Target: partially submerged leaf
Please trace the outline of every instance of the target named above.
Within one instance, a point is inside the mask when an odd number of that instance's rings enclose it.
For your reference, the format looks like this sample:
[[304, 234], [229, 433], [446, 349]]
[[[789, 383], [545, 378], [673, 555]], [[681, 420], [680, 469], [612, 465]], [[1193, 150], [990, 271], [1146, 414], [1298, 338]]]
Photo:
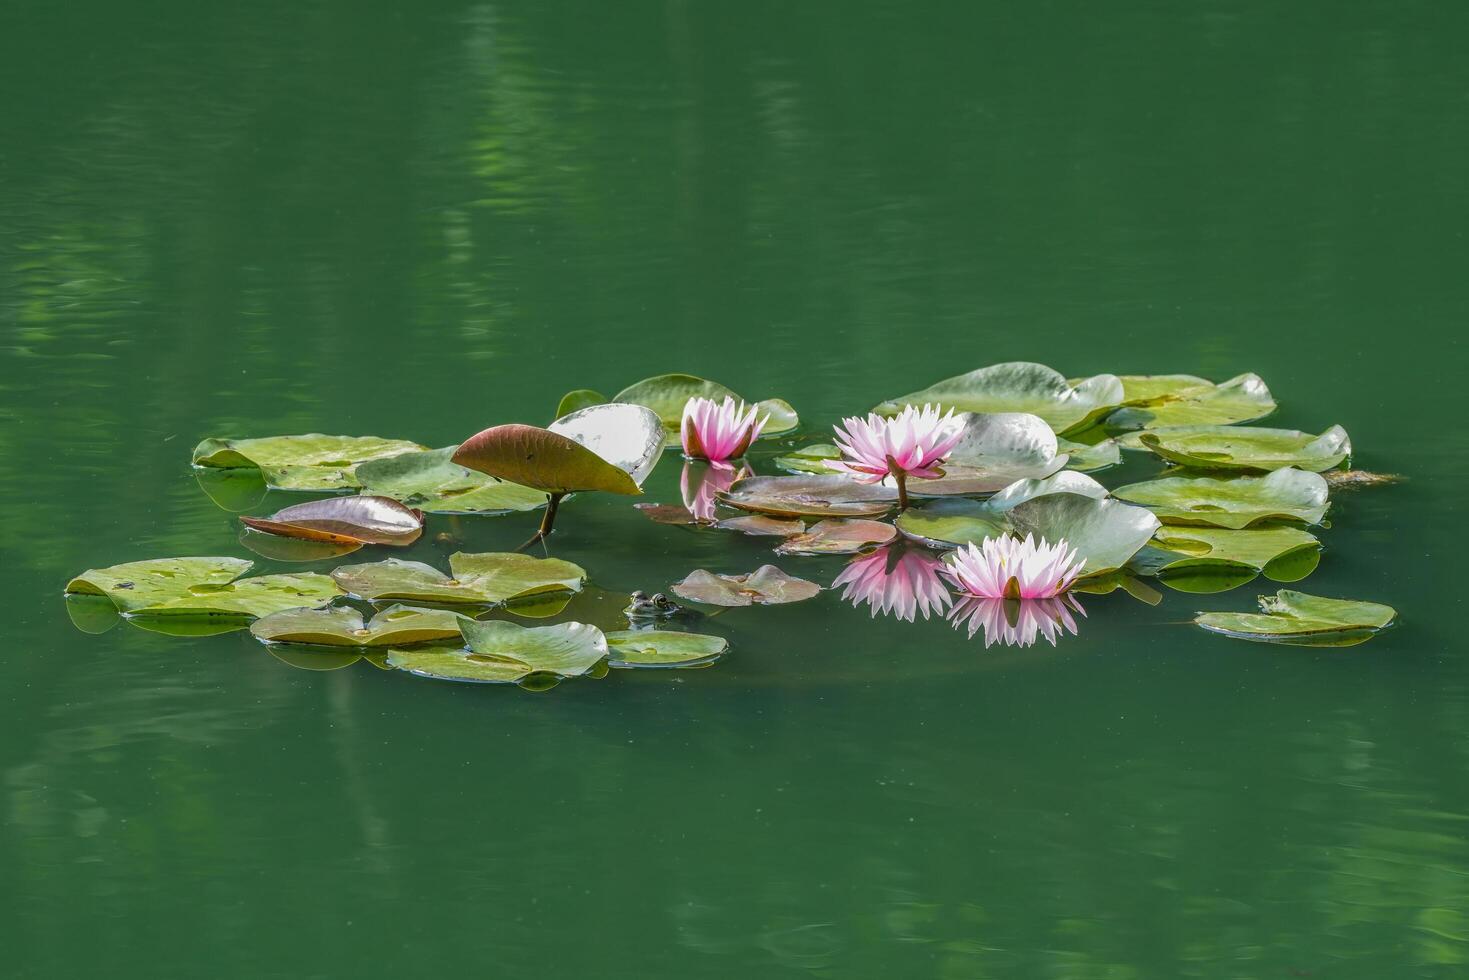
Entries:
[[606, 634], [609, 653], [607, 665], [614, 668], [684, 668], [705, 666], [720, 658], [728, 650], [729, 642], [721, 637], [674, 631], [655, 630], [639, 631], [623, 630]]
[[893, 525], [876, 521], [860, 519], [827, 519], [814, 524], [810, 529], [789, 538], [775, 549], [778, 554], [812, 555], [831, 554], [854, 554], [888, 544], [897, 537], [897, 530]]
[[334, 646], [378, 647], [401, 646], [460, 637], [460, 615], [446, 610], [422, 609], [394, 604], [375, 615], [365, 624], [361, 613], [350, 607], [287, 610], [258, 620], [251, 626], [251, 633], [264, 642]]
[[426, 678], [471, 683], [514, 684], [526, 678], [533, 672], [524, 662], [478, 654], [453, 643], [404, 649], [393, 649], [388, 652], [387, 666]]
[[[313, 573], [281, 574], [238, 579], [253, 563], [235, 558], [193, 557], [141, 561], [86, 571], [69, 582], [65, 591], [69, 594], [106, 596], [119, 611], [130, 618], [190, 617], [200, 619], [219, 617], [245, 619], [262, 616], [284, 609], [325, 605], [342, 594], [329, 577]], [[218, 623], [210, 631], [219, 632]]]
[[66, 593], [64, 599], [69, 618], [77, 629], [87, 634], [99, 634], [114, 628], [122, 619], [117, 607], [108, 596], [100, 594], [76, 593]]
[[258, 469], [270, 487], [281, 490], [334, 491], [352, 490], [360, 486], [355, 477], [355, 468], [359, 463], [425, 448], [410, 441], [363, 437], [333, 436], [314, 433], [310, 434], [250, 439], [206, 439], [194, 448], [192, 460], [194, 466], [225, 469]]
[[209, 498], [221, 509], [233, 513], [239, 513], [251, 509], [262, 501], [270, 491], [259, 468], [222, 469], [195, 466], [194, 471], [196, 482]]
[[1128, 485], [1112, 491], [1114, 496], [1146, 506], [1167, 524], [1202, 525], [1239, 529], [1267, 520], [1293, 520], [1308, 524], [1320, 524], [1328, 507], [1327, 483], [1320, 475], [1286, 467], [1262, 477], [1170, 477]]
[[1316, 472], [1335, 468], [1352, 454], [1350, 439], [1343, 428], [1335, 425], [1318, 436], [1297, 431], [1237, 426], [1173, 426], [1142, 432], [1139, 437], [1141, 445], [1164, 459], [1182, 466], [1209, 469], [1253, 471], [1272, 471], [1290, 467]]
[[752, 536], [770, 536], [789, 537], [803, 532], [807, 527], [802, 521], [793, 519], [782, 519], [759, 514], [752, 514], [718, 521], [714, 527], [735, 531]]
[[812, 598], [822, 590], [814, 583], [788, 575], [775, 566], [765, 564], [754, 572], [743, 575], [720, 575], [701, 569], [693, 572], [671, 587], [676, 594], [685, 599], [710, 605], [735, 607], [756, 604], [783, 604]]
[[1198, 614], [1193, 622], [1205, 629], [1239, 639], [1294, 645], [1340, 647], [1360, 644], [1392, 624], [1397, 612], [1390, 606], [1371, 602], [1325, 598], [1282, 589], [1276, 596], [1259, 596], [1260, 613], [1211, 612]]
[[343, 566], [330, 573], [333, 579], [349, 594], [368, 601], [394, 600], [459, 604], [494, 604], [547, 592], [578, 591], [587, 574], [580, 566], [556, 558], [540, 558], [514, 553], [456, 553], [450, 557], [451, 577], [424, 563], [389, 558], [380, 562]]
[[354, 543], [405, 546], [417, 540], [423, 529], [422, 515], [388, 496], [355, 495], [312, 501], [287, 507], [266, 518], [240, 517], [243, 523], [255, 530], [288, 537], [339, 544]]
[[921, 406], [930, 403], [962, 412], [985, 413], [1027, 413], [1040, 417], [1058, 434], [1078, 431], [1109, 412], [1123, 401], [1123, 385], [1116, 376], [1105, 374], [1085, 379], [1074, 385], [1061, 374], [1046, 366], [1028, 362], [1009, 362], [978, 369], [881, 404], [875, 409], [879, 414], [895, 415], [907, 405]]
[[481, 622], [465, 620], [460, 627], [472, 653], [526, 665], [531, 671], [553, 673], [562, 677], [580, 676], [587, 673], [608, 655], [608, 644], [602, 630], [584, 623], [568, 623], [538, 627], [524, 627], [509, 621], [493, 621]]
[[1058, 440], [1058, 453], [1065, 454], [1068, 458], [1066, 468], [1074, 471], [1091, 473], [1117, 465], [1121, 462], [1121, 448], [1117, 440], [1109, 438], [1090, 445], [1063, 439]]
[[882, 515], [888, 511], [896, 499], [896, 490], [884, 486], [860, 484], [842, 475], [827, 476], [753, 477], [738, 481], [729, 491], [719, 495], [720, 501], [741, 510], [781, 517], [828, 516], [865, 517]]
[[558, 404], [554, 418], [559, 419], [569, 414], [591, 406], [606, 403], [609, 399], [599, 392], [589, 389], [575, 389], [565, 394]]
[[1154, 546], [1174, 558], [1155, 564], [1153, 573], [1165, 581], [1183, 575], [1193, 577], [1207, 572], [1210, 566], [1242, 566], [1251, 573], [1262, 572], [1276, 581], [1293, 582], [1308, 576], [1319, 560], [1320, 542], [1310, 533], [1295, 527], [1274, 527], [1247, 529], [1166, 526], [1159, 529], [1154, 537]]
[[1107, 418], [1106, 425], [1112, 430], [1182, 425], [1227, 425], [1253, 421], [1266, 417], [1276, 409], [1276, 402], [1262, 379], [1253, 373], [1245, 373], [1219, 384], [1192, 375], [1121, 376], [1124, 394], [1124, 406]]
[[498, 479], [460, 465], [452, 460], [457, 447], [407, 453], [362, 464], [355, 473], [367, 492], [393, 498], [424, 512], [450, 514], [495, 514], [533, 510], [546, 505], [547, 497], [543, 491]]

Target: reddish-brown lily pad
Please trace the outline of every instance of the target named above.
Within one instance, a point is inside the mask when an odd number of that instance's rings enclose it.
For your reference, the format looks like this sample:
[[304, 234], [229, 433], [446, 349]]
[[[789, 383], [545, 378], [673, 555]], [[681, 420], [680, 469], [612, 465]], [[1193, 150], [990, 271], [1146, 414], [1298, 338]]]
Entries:
[[416, 541], [423, 531], [422, 514], [388, 497], [360, 495], [312, 501], [287, 507], [266, 518], [241, 517], [242, 522], [255, 530], [287, 537], [338, 544], [373, 544], [405, 546]]
[[753, 536], [769, 536], [788, 537], [802, 533], [807, 528], [803, 521], [795, 519], [784, 519], [758, 514], [751, 514], [746, 516], [734, 517], [718, 521], [715, 526], [722, 529], [732, 530]]
[[721, 575], [701, 569], [693, 572], [671, 587], [675, 594], [690, 601], [728, 607], [790, 603], [812, 598], [821, 592], [821, 587], [815, 583], [788, 575], [775, 566], [765, 565], [753, 572], [743, 575]]
[[818, 555], [823, 554], [854, 554], [887, 544], [897, 537], [897, 530], [893, 525], [871, 520], [828, 519], [817, 523], [805, 532], [791, 537], [775, 549], [778, 554]]

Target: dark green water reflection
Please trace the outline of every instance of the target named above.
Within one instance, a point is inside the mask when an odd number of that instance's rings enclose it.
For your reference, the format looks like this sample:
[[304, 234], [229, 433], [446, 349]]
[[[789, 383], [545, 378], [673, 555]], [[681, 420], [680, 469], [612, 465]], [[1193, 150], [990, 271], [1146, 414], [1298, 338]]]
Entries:
[[[1469, 697], [1458, 575], [1469, 442], [1463, 430], [1469, 137], [1464, 11], [1450, 4], [698, 4], [307, 3], [10, 4], [0, 15], [0, 579], [8, 604], [0, 669], [0, 940], [6, 975], [29, 977], [689, 977], [1447, 978], [1469, 971]], [[810, 428], [958, 371], [1011, 358], [1046, 361], [1066, 372], [1262, 373], [1292, 427], [1348, 426], [1363, 466], [1412, 476], [1411, 483], [1340, 498], [1310, 591], [1393, 603], [1403, 625], [1353, 651], [1281, 650], [1233, 642], [1180, 625], [1197, 608], [1244, 608], [1260, 588], [1145, 607], [1121, 595], [1084, 600], [1089, 614], [1056, 648], [986, 649], [940, 622], [873, 620], [829, 593], [808, 604], [729, 615], [734, 653], [708, 671], [624, 674], [539, 695], [417, 682], [360, 664], [328, 674], [290, 668], [242, 634], [179, 640], [124, 626], [95, 637], [72, 628], [59, 595], [67, 576], [86, 567], [169, 554], [241, 554], [235, 522], [202, 494], [185, 464], [199, 437], [318, 431], [400, 436], [442, 446], [494, 421], [547, 422], [561, 393], [682, 369], [795, 402]], [[769, 557], [769, 542], [702, 537], [645, 522], [620, 499], [571, 501], [553, 547], [607, 589], [661, 589], [693, 567], [745, 572]], [[535, 517], [461, 521], [466, 551], [516, 544]], [[783, 559], [786, 568], [829, 584], [839, 560]], [[677, 496], [672, 459], [655, 473], [649, 500]], [[432, 533], [410, 555], [443, 563]]]

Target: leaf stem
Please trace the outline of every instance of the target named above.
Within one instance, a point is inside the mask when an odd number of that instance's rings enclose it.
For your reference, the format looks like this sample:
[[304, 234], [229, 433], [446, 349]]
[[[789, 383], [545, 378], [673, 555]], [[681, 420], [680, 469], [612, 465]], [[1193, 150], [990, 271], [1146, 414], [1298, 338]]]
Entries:
[[515, 550], [522, 551], [534, 544], [547, 538], [551, 533], [559, 505], [564, 493], [551, 492], [549, 496], [540, 526], [537, 533]]

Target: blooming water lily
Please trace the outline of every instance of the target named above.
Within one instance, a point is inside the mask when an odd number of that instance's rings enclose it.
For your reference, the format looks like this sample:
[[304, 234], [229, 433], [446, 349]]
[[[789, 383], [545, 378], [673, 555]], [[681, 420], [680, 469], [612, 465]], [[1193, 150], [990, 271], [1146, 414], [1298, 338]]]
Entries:
[[757, 409], [726, 395], [722, 402], [700, 397], [692, 398], [685, 404], [680, 429], [681, 442], [685, 455], [692, 459], [704, 459], [717, 464], [742, 457], [768, 421], [768, 417], [757, 418]]
[[886, 418], [874, 413], [865, 418], [848, 417], [836, 428], [836, 443], [845, 458], [826, 462], [826, 467], [846, 473], [861, 483], [876, 484], [891, 476], [896, 484], [899, 496], [899, 510], [906, 509], [908, 502], [906, 484], [907, 478], [932, 479], [945, 475], [938, 464], [948, 457], [963, 436], [963, 428], [951, 410], [941, 415], [938, 406], [925, 404], [921, 409], [909, 405], [893, 418]]

